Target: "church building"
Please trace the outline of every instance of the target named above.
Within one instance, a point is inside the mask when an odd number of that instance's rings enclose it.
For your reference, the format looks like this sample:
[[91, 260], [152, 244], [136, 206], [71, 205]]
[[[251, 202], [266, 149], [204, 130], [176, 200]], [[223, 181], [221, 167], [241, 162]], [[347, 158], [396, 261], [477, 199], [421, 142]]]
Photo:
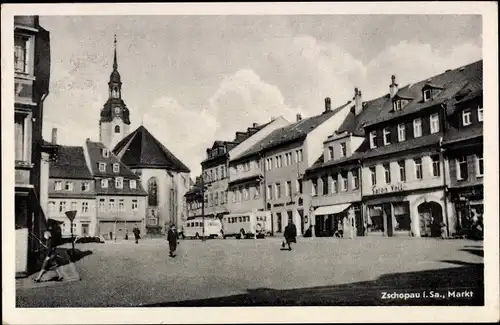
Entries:
[[144, 223], [147, 234], [163, 234], [170, 224], [180, 225], [187, 217], [184, 207], [184, 195], [189, 188], [190, 182], [189, 174], [190, 170], [170, 151], [161, 143], [142, 125], [130, 134], [130, 112], [122, 98], [122, 82], [118, 68], [116, 46], [116, 38], [115, 36], [113, 68], [108, 85], [109, 89], [109, 97], [101, 110], [99, 124], [99, 132], [100, 142], [129, 169], [140, 178], [140, 183], [147, 193], [145, 205], [145, 218]]

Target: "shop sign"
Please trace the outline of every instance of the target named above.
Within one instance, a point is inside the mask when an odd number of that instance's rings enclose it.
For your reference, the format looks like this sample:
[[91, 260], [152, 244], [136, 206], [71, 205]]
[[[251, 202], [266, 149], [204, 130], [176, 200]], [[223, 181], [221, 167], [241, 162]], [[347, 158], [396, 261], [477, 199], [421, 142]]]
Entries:
[[278, 204], [274, 204], [273, 207], [281, 207], [285, 205], [282, 203], [276, 203]]
[[390, 185], [385, 187], [373, 187], [372, 190], [372, 194], [382, 194], [394, 192], [400, 192], [405, 190], [405, 187], [403, 183], [399, 184]]

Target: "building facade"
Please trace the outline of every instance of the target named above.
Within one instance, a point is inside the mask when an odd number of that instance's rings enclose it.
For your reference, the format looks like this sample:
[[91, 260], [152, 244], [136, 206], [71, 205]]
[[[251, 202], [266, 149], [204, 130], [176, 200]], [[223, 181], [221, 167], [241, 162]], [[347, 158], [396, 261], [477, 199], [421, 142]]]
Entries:
[[304, 194], [306, 190], [303, 185], [303, 177], [305, 170], [311, 166], [323, 150], [322, 142], [332, 130], [336, 130], [346, 117], [349, 111], [348, 103], [332, 110], [330, 99], [326, 97], [324, 113], [303, 120], [299, 113], [296, 122], [282, 127], [274, 131], [243, 153], [231, 160], [230, 165], [231, 172], [230, 191], [229, 197], [231, 208], [237, 211], [265, 210], [271, 212], [272, 224], [271, 234], [281, 234], [289, 220], [296, 225], [299, 235], [304, 233], [307, 229], [314, 225], [314, 220], [309, 219], [310, 196]]
[[34, 238], [41, 238], [46, 225], [46, 220], [40, 202], [47, 202], [46, 192], [40, 190], [48, 185], [41, 182], [47, 180], [47, 168], [42, 168], [42, 155], [46, 162], [55, 152], [55, 148], [42, 139], [43, 103], [49, 92], [50, 64], [50, 33], [40, 26], [38, 16], [14, 16], [14, 109], [15, 203], [16, 265], [16, 275], [23, 276], [36, 267], [36, 254], [40, 247], [40, 242]]
[[84, 148], [85, 160], [91, 171], [95, 182], [96, 204], [96, 235], [109, 239], [123, 238], [131, 234], [134, 227], [140, 228], [143, 234], [146, 229], [146, 201], [147, 193], [143, 188], [139, 177], [134, 173], [123, 163], [103, 144], [99, 142], [94, 142], [87, 139]]
[[[49, 181], [48, 185], [49, 197], [47, 215], [50, 218], [61, 222], [62, 233], [63, 237], [70, 237], [73, 232], [74, 237], [81, 236], [95, 236], [97, 226], [95, 182], [85, 159], [84, 148], [76, 146], [59, 146], [57, 160], [53, 161], [50, 165]], [[66, 215], [66, 211], [76, 211], [76, 215], [72, 224]]]
[[189, 176], [190, 170], [172, 153], [155, 138], [145, 127], [141, 126], [119, 142], [115, 147], [113, 151], [117, 156], [133, 173], [139, 177], [143, 188], [147, 191], [146, 210], [146, 229], [148, 234], [160, 234], [165, 232], [170, 224], [180, 225], [183, 219], [188, 219], [184, 214], [184, 196], [189, 187]]

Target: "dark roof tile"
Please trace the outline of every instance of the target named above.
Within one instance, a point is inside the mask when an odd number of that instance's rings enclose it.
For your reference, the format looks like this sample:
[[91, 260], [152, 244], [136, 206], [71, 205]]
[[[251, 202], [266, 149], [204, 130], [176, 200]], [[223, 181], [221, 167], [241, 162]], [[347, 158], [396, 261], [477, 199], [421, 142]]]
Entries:
[[58, 148], [58, 152], [56, 160], [50, 163], [49, 172], [49, 177], [54, 178], [83, 179], [93, 179], [92, 175], [86, 163], [83, 147], [77, 146], [66, 146], [60, 145]]

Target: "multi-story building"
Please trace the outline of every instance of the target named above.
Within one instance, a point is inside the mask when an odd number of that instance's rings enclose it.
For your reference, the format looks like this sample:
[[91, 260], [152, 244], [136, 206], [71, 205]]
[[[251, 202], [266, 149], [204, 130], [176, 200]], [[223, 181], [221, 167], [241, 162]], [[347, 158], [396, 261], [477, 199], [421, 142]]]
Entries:
[[94, 142], [87, 139], [85, 144], [84, 151], [85, 159], [92, 173], [94, 179], [97, 204], [96, 209], [96, 235], [111, 239], [122, 238], [128, 233], [130, 235], [134, 227], [139, 227], [144, 234], [146, 223], [146, 198], [148, 194], [143, 188], [139, 177], [134, 173], [123, 163], [103, 144], [99, 142]]
[[43, 103], [49, 92], [50, 64], [50, 43], [49, 32], [39, 25], [39, 16], [14, 16], [14, 23], [14, 117], [15, 192], [16, 265], [16, 275], [25, 275], [36, 267], [36, 252], [39, 251], [40, 243], [34, 238], [40, 238], [45, 228], [46, 222], [41, 204], [47, 202], [47, 192], [40, 190], [48, 185], [41, 182], [48, 180], [47, 174], [46, 161], [54, 152], [55, 148], [42, 139]]
[[195, 183], [191, 184], [189, 189], [185, 194], [185, 198], [187, 213], [187, 219], [191, 219], [197, 216], [201, 216], [202, 200], [202, 196], [203, 196], [201, 188], [203, 186], [202, 182], [201, 177], [196, 177]]
[[146, 227], [147, 233], [152, 234], [164, 233], [170, 224], [180, 225], [184, 216], [183, 208], [184, 206], [184, 195], [188, 191], [190, 183], [189, 175], [190, 170], [171, 152], [156, 139], [142, 124], [141, 126], [123, 139], [116, 145], [113, 151], [121, 161], [125, 165], [140, 178], [142, 186], [146, 189], [148, 194], [146, 204], [147, 210]]
[[455, 104], [455, 96], [473, 80], [481, 79], [481, 63], [477, 62], [455, 70], [449, 70], [441, 74], [399, 89], [393, 75], [388, 94], [365, 103], [363, 111], [378, 112], [364, 123], [365, 139], [354, 158], [360, 157], [361, 167], [360, 181], [362, 204], [363, 225], [358, 225], [360, 218], [352, 218], [352, 226], [357, 229], [357, 233], [412, 236], [440, 236], [445, 227], [448, 234], [456, 233], [457, 226], [452, 207], [446, 194], [448, 162], [443, 157], [441, 144], [448, 125], [446, 117]]
[[[61, 222], [62, 234], [65, 238], [71, 236], [72, 231], [75, 236], [95, 236], [97, 224], [96, 213], [96, 201], [95, 182], [86, 161], [83, 147], [79, 146], [58, 146], [58, 154], [57, 159], [50, 164], [49, 183], [48, 189], [49, 193], [49, 198], [47, 216], [50, 218]], [[67, 217], [65, 211], [77, 211], [76, 216], [72, 223]], [[52, 144], [56, 144], [53, 138]]]
[[339, 127], [349, 112], [349, 102], [335, 109], [331, 108], [330, 98], [326, 98], [324, 113], [303, 120], [299, 113], [296, 122], [282, 127], [273, 132], [240, 155], [235, 156], [230, 162], [230, 190], [229, 198], [231, 211], [241, 211], [264, 210], [271, 211], [272, 226], [271, 233], [281, 233], [288, 222], [292, 221], [297, 227], [299, 235], [315, 223], [309, 219], [308, 213], [310, 204], [310, 196], [304, 194], [306, 190], [302, 183], [305, 170], [312, 165], [323, 150], [322, 142], [331, 132]]
[[481, 223], [484, 211], [483, 202], [483, 182], [484, 174], [483, 151], [483, 99], [482, 76], [482, 62], [478, 62], [470, 66], [465, 67], [460, 73], [470, 75], [467, 79], [468, 83], [455, 95], [453, 105], [448, 106], [446, 119], [448, 128], [446, 128], [443, 143], [444, 153], [447, 163], [447, 168], [449, 172], [448, 190], [450, 199], [453, 204], [457, 219], [457, 229], [450, 229], [451, 232], [462, 232], [466, 234], [470, 224], [477, 217]]
[[[220, 217], [224, 214], [229, 213], [228, 202], [228, 182], [230, 176], [228, 172], [228, 163], [231, 158], [239, 155], [275, 130], [290, 123], [282, 117], [278, 117], [267, 123], [262, 125], [255, 123], [244, 132], [236, 132], [235, 137], [233, 141], [215, 141], [212, 147], [207, 149], [207, 158], [201, 163], [202, 167], [202, 174], [205, 188], [204, 195], [205, 203], [204, 208], [204, 212], [206, 216]], [[202, 215], [200, 210], [198, 215]]]
[[317, 161], [306, 171], [305, 178], [311, 189], [311, 200], [310, 217], [315, 219], [315, 226], [312, 235], [319, 236], [333, 236], [336, 232], [340, 235], [341, 231], [346, 237], [354, 237], [363, 234], [361, 182], [360, 150], [364, 150], [361, 146], [365, 139], [363, 125], [378, 115], [376, 111], [363, 109], [367, 105], [362, 100], [362, 92], [355, 87], [354, 104], [341, 126], [323, 142], [323, 151]]

